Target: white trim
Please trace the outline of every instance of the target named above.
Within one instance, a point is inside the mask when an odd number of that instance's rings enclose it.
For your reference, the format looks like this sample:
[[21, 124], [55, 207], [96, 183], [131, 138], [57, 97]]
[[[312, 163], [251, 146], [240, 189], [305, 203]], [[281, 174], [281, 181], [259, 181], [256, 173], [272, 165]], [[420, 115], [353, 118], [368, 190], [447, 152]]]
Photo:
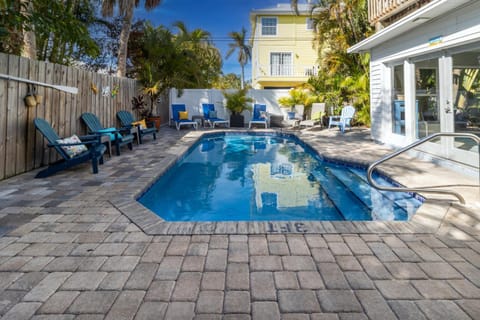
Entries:
[[401, 19], [375, 34], [351, 47], [346, 51], [349, 53], [357, 53], [367, 51], [383, 43], [407, 32], [430, 20], [448, 12], [465, 4], [470, 2], [474, 2], [476, 0], [435, 0], [415, 11], [411, 14]]
[[442, 43], [437, 45], [432, 46], [427, 43], [413, 47], [383, 58], [377, 61], [384, 63], [394, 63], [403, 60], [418, 56], [450, 49], [451, 48], [475, 42], [480, 41], [480, 25], [475, 26], [450, 35], [444, 37]]

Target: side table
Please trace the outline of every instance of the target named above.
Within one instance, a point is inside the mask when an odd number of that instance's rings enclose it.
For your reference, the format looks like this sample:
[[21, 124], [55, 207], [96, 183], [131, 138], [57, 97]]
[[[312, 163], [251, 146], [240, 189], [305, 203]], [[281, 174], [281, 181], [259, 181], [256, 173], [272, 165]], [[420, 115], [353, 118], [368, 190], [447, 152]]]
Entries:
[[203, 115], [193, 115], [192, 117], [192, 121], [194, 121], [201, 125], [203, 128], [204, 126], [204, 122], [205, 120]]
[[108, 154], [110, 158], [112, 157], [111, 148], [111, 144], [110, 135], [106, 134], [102, 135], [101, 135], [100, 139], [101, 143], [105, 144], [107, 148]]

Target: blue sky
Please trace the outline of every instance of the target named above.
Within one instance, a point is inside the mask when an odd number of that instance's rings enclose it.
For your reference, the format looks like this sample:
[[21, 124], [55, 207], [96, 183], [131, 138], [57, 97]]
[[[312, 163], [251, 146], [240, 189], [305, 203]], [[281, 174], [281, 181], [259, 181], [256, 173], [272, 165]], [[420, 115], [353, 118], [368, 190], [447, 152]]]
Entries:
[[[228, 50], [228, 43], [231, 41], [227, 34], [232, 31], [241, 31], [242, 27], [246, 27], [249, 37], [251, 29], [249, 19], [249, 12], [254, 9], [266, 8], [276, 6], [278, 2], [285, 3], [289, 3], [289, 0], [265, 0], [261, 1], [257, 0], [202, 0], [198, 1], [190, 0], [163, 0], [161, 4], [153, 10], [148, 12], [142, 7], [138, 7], [135, 12], [135, 18], [139, 18], [151, 21], [155, 26], [164, 25], [171, 28], [174, 21], [183, 21], [189, 30], [200, 28], [209, 32], [216, 46], [221, 51], [223, 60], [223, 72], [240, 74], [240, 68], [235, 52], [227, 61], [224, 56]], [[245, 75], [246, 79], [251, 79], [251, 66], [250, 64], [245, 67]]]

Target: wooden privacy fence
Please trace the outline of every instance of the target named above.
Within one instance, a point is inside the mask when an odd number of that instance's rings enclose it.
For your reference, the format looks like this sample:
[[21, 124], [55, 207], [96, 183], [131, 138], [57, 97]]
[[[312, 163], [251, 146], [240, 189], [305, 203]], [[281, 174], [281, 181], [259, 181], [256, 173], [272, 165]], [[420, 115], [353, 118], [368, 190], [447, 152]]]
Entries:
[[51, 84], [78, 88], [78, 94], [72, 94], [52, 88], [36, 85], [37, 95], [43, 98], [41, 103], [34, 107], [26, 107], [24, 100], [28, 90], [27, 83], [12, 80], [0, 79], [0, 180], [25, 172], [29, 171], [57, 160], [57, 155], [47, 147], [41, 134], [36, 131], [32, 121], [36, 117], [44, 118], [51, 124], [61, 137], [69, 136], [73, 134], [86, 134], [86, 129], [80, 119], [80, 115], [84, 112], [91, 112], [97, 115], [104, 126], [108, 127], [117, 125], [116, 112], [120, 110], [132, 110], [131, 99], [138, 94], [137, 82], [133, 79], [119, 78], [41, 61], [37, 61], [0, 53], [0, 74]]

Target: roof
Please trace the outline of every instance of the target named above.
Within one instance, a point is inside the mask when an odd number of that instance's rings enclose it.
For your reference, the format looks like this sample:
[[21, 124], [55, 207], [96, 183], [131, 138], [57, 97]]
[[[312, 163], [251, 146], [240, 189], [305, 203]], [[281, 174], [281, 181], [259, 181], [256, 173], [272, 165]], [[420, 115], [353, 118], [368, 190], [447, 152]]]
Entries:
[[[260, 9], [252, 9], [250, 12], [250, 16], [265, 15], [294, 15], [295, 13], [290, 4], [291, 3], [280, 3], [276, 5], [278, 6]], [[312, 7], [310, 4], [298, 4], [298, 9], [299, 13], [304, 15], [307, 14], [309, 15]]]
[[413, 29], [419, 27], [419, 25], [447, 13], [456, 8], [460, 7], [473, 0], [435, 0], [415, 11], [409, 15], [392, 24], [371, 36], [356, 44], [348, 49], [348, 53], [356, 53], [368, 51], [373, 48], [400, 35], [404, 34]]

